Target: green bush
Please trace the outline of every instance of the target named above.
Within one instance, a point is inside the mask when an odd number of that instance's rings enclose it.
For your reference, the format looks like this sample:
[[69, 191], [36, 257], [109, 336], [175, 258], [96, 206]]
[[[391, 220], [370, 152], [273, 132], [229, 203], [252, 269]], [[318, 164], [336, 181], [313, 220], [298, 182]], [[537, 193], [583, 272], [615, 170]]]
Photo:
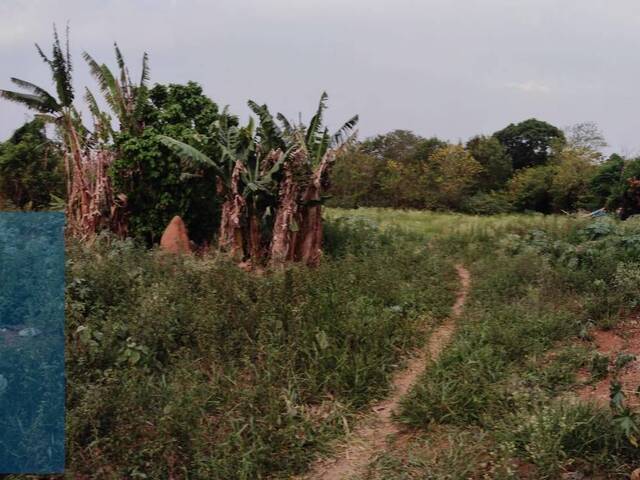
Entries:
[[494, 192], [489, 193], [479, 192], [467, 199], [462, 210], [468, 213], [482, 215], [490, 215], [507, 213], [513, 211], [513, 207], [508, 198], [504, 193]]
[[3, 199], [18, 208], [39, 209], [47, 208], [52, 200], [52, 196], [65, 197], [64, 172], [62, 165], [62, 159], [57, 144], [47, 138], [44, 121], [37, 119], [26, 123], [14, 132], [10, 139], [0, 145], [0, 205]]
[[180, 215], [186, 223], [191, 239], [199, 243], [212, 241], [217, 229], [221, 201], [216, 194], [216, 177], [212, 168], [194, 170], [185, 166], [157, 137], [162, 134], [193, 145], [207, 154], [215, 156], [216, 152], [206, 143], [211, 129], [220, 116], [217, 105], [204, 95], [200, 86], [192, 81], [185, 85], [157, 85], [149, 92], [150, 102], [144, 114], [145, 130], [140, 136], [124, 132], [117, 133], [116, 146], [120, 154], [113, 164], [112, 173], [115, 189], [127, 195], [130, 235], [148, 244], [157, 243], [173, 216]]

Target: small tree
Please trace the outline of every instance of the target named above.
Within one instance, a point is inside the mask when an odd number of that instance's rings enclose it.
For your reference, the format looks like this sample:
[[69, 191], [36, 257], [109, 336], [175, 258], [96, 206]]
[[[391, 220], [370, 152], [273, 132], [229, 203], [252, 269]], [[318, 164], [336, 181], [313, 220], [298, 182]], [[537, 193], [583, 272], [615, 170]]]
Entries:
[[513, 174], [512, 159], [502, 144], [494, 137], [477, 136], [467, 141], [466, 148], [475, 160], [483, 167], [483, 171], [479, 174], [478, 185], [481, 190], [485, 192], [502, 189]]
[[483, 168], [462, 145], [448, 145], [437, 150], [428, 158], [426, 173], [426, 181], [428, 205], [433, 208], [458, 209], [462, 206], [465, 199], [477, 189], [479, 175], [483, 172]]
[[517, 172], [509, 182], [508, 186], [508, 190], [511, 202], [515, 208], [521, 211], [527, 210], [536, 211], [544, 213], [551, 213], [553, 209], [553, 197], [551, 191], [555, 170], [554, 166], [541, 165], [541, 166], [524, 169]]
[[554, 171], [550, 192], [553, 198], [553, 211], [571, 211], [580, 208], [587, 208], [592, 206], [593, 199], [591, 195], [590, 182], [597, 170], [590, 151], [582, 148], [565, 148], [560, 152], [555, 160]]
[[20, 208], [40, 209], [48, 207], [54, 197], [64, 197], [64, 170], [59, 145], [47, 138], [44, 121], [39, 118], [26, 123], [14, 132], [10, 139], [0, 145], [0, 196]]

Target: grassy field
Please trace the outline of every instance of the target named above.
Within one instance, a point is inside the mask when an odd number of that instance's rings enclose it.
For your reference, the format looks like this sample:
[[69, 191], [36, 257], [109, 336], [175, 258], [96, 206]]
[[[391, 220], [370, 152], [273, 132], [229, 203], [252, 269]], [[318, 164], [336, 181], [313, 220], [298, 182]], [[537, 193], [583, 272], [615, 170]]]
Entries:
[[69, 245], [67, 261], [68, 478], [278, 479], [304, 474], [313, 458], [331, 454], [330, 445], [352, 430], [367, 406], [388, 394], [391, 375], [403, 366], [409, 352], [427, 340], [430, 330], [449, 315], [458, 284], [453, 265], [463, 262], [472, 273], [471, 295], [452, 342], [405, 398], [396, 421], [404, 423], [411, 433], [373, 461], [367, 479], [568, 478], [626, 478], [640, 457], [636, 442], [640, 420], [621, 395], [610, 406], [577, 402], [575, 390], [617, 372], [614, 362], [598, 357], [591, 333], [595, 329], [612, 328], [635, 311], [640, 281], [640, 223], [584, 220], [565, 216], [512, 215], [480, 217], [424, 212], [361, 209], [327, 211], [325, 259], [319, 269], [296, 268], [259, 275], [246, 273], [216, 255], [199, 258], [173, 258], [105, 237], [91, 246]]
[[262, 276], [246, 273], [219, 257], [169, 259], [126, 243], [103, 240], [91, 247], [71, 246], [68, 253], [67, 306], [68, 352], [68, 437], [70, 477], [228, 479], [285, 478], [303, 471], [314, 456], [326, 450], [328, 441], [347, 432], [356, 415], [372, 400], [386, 396], [391, 373], [402, 365], [406, 353], [424, 340], [426, 332], [448, 315], [457, 283], [450, 259], [435, 253], [411, 235], [381, 231], [361, 223], [332, 222], [326, 228], [327, 255], [319, 269], [295, 268]]
[[383, 228], [393, 228], [427, 237], [444, 236], [472, 238], [485, 237], [505, 233], [524, 232], [535, 228], [554, 231], [565, 231], [580, 221], [570, 216], [531, 214], [504, 214], [489, 216], [477, 216], [461, 214], [410, 210], [396, 210], [384, 208], [360, 208], [355, 210], [335, 209], [328, 209], [326, 216], [331, 219], [346, 218], [344, 217], [363, 219]]
[[[363, 209], [355, 211], [331, 211], [334, 218], [360, 217], [392, 229], [397, 228], [428, 236], [433, 249], [465, 262], [473, 274], [471, 297], [453, 342], [405, 400], [399, 420], [412, 428], [413, 434], [403, 440], [403, 448], [391, 448], [373, 464], [368, 478], [383, 479], [433, 478], [438, 479], [495, 478], [627, 478], [640, 461], [638, 442], [640, 415], [625, 403], [638, 393], [629, 390], [626, 397], [612, 398], [610, 407], [576, 400], [575, 391], [598, 381], [602, 374], [591, 332], [597, 329], [611, 329], [635, 311], [640, 283], [640, 224], [633, 220], [624, 224], [606, 219], [596, 221], [570, 218], [515, 215], [492, 217], [475, 217], [430, 213]], [[618, 365], [610, 358], [603, 363], [615, 383]], [[577, 374], [587, 371], [586, 379]]]

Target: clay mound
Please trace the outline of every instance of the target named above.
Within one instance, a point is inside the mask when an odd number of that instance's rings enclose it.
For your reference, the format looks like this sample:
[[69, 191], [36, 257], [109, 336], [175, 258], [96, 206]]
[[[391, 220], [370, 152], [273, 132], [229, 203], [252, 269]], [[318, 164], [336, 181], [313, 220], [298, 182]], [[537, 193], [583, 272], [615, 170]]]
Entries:
[[187, 230], [183, 220], [182, 220], [180, 216], [174, 216], [170, 223], [166, 228], [161, 238], [160, 245], [161, 250], [168, 253], [177, 254], [187, 254], [192, 252]]

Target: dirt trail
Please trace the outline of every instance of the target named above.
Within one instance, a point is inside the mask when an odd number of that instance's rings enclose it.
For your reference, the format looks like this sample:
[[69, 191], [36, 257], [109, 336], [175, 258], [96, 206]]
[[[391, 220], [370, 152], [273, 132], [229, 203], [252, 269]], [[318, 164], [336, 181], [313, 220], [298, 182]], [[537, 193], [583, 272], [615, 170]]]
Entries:
[[393, 388], [391, 396], [371, 407], [373, 412], [351, 435], [347, 444], [337, 457], [316, 462], [311, 469], [311, 473], [306, 476], [307, 480], [345, 480], [365, 472], [375, 455], [384, 451], [387, 445], [387, 437], [401, 433], [403, 428], [392, 420], [392, 415], [399, 403], [426, 368], [428, 362], [436, 359], [449, 342], [455, 330], [455, 321], [462, 313], [470, 287], [471, 280], [469, 271], [463, 265], [457, 265], [456, 269], [460, 280], [460, 286], [451, 316], [431, 334], [428, 343], [409, 360], [406, 368], [395, 375], [392, 382]]

